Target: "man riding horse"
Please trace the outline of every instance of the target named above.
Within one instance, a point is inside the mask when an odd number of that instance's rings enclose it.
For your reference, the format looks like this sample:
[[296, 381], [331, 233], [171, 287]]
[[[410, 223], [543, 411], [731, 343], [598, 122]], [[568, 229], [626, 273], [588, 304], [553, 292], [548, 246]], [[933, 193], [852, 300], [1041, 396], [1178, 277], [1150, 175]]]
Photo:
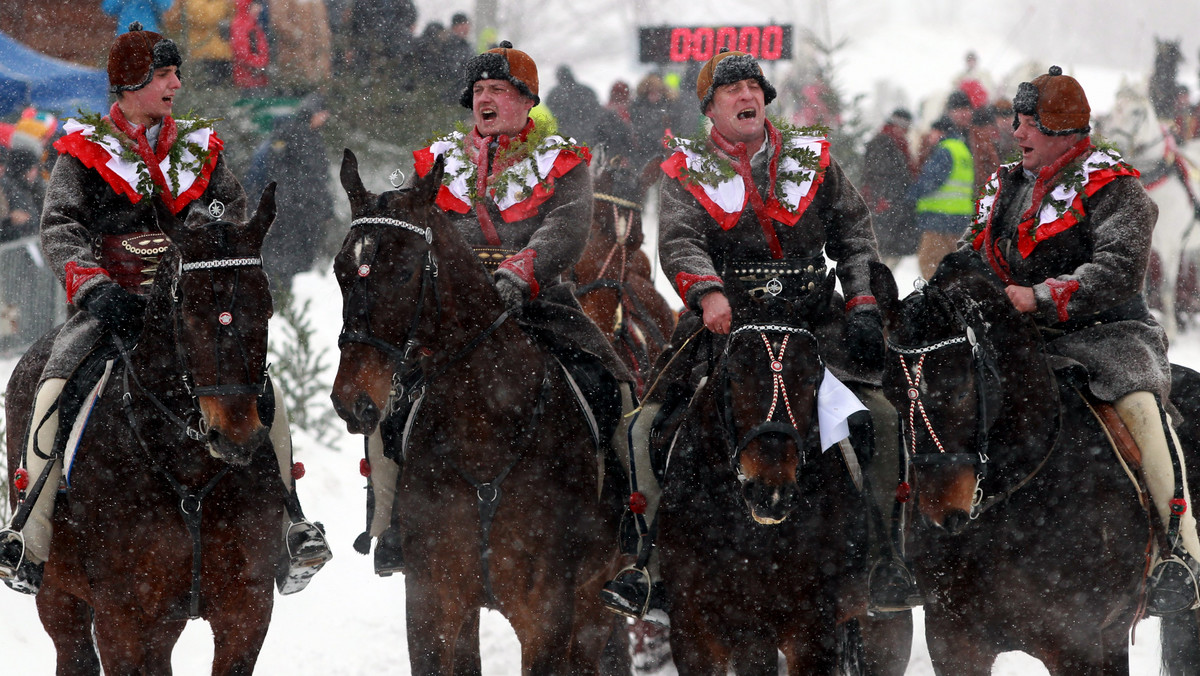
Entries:
[[[631, 379], [605, 336], [583, 312], [570, 285], [563, 282], [585, 248], [592, 219], [593, 201], [592, 181], [587, 166], [591, 158], [587, 148], [539, 129], [528, 113], [539, 101], [538, 71], [535, 60], [506, 41], [464, 63], [466, 85], [459, 102], [472, 111], [474, 126], [469, 132], [455, 132], [437, 138], [430, 146], [413, 152], [415, 174], [426, 177], [439, 157], [445, 158], [444, 178], [436, 202], [494, 277], [495, 286], [508, 309], [527, 333], [563, 363], [586, 401], [598, 445], [608, 448], [623, 406], [631, 407]], [[369, 534], [377, 539], [374, 558], [376, 573], [384, 576], [403, 569], [403, 556], [392, 512], [402, 459], [386, 455], [381, 436], [395, 433], [395, 426], [403, 426], [408, 408], [403, 404], [400, 415], [393, 414], [367, 439], [370, 468]], [[362, 540], [355, 547], [365, 552]], [[397, 374], [402, 379], [413, 374]]]
[[[122, 350], [137, 343], [157, 260], [169, 245], [158, 219], [176, 218], [190, 225], [223, 219], [244, 221], [246, 199], [242, 188], [220, 155], [223, 144], [207, 121], [172, 118], [173, 99], [180, 86], [181, 57], [174, 42], [135, 23], [113, 43], [108, 56], [110, 91], [118, 97], [107, 117], [67, 122], [67, 134], [55, 144], [61, 154], [49, 182], [41, 227], [42, 250], [64, 286], [73, 311], [57, 338], [41, 377], [17, 488], [33, 504], [21, 529], [0, 529], [0, 579], [17, 591], [37, 593], [50, 548], [55, 497], [63, 474], [62, 458], [83, 397], [96, 382], [79, 383], [78, 374], [98, 358], [111, 358], [114, 344]], [[287, 577], [279, 579], [281, 593], [299, 591], [331, 555], [325, 537], [301, 512], [294, 485], [290, 433], [281, 392], [274, 391], [275, 414], [269, 435], [288, 494], [288, 518], [281, 526], [289, 554]]]
[[1032, 315], [1046, 337], [1048, 351], [1085, 368], [1091, 395], [1112, 404], [1140, 449], [1146, 485], [1166, 531], [1171, 551], [1161, 552], [1149, 578], [1148, 611], [1159, 616], [1198, 607], [1196, 575], [1200, 572], [1200, 547], [1187, 489], [1184, 458], [1164, 405], [1172, 386], [1166, 334], [1149, 312], [1142, 292], [1157, 209], [1138, 179], [1138, 174], [1114, 149], [1097, 146], [1090, 137], [1090, 106], [1081, 84], [1055, 66], [1031, 82], [1021, 83], [1013, 101], [1015, 138], [1022, 152], [1022, 161], [1002, 166], [991, 178], [980, 199], [975, 222], [963, 241], [985, 259], [1007, 287], [1006, 293], [1018, 311]]
[[[777, 94], [751, 55], [725, 50], [710, 59], [700, 71], [696, 91], [702, 112], [713, 122], [708, 140], [672, 140], [676, 152], [662, 164], [659, 247], [662, 265], [687, 307], [660, 362], [658, 381], [642, 406], [632, 431], [638, 492], [645, 498], [644, 521], [652, 525], [661, 493], [650, 467], [649, 430], [665, 414], [664, 401], [673, 389], [691, 392], [707, 370], [699, 351], [688, 347], [689, 337], [706, 328], [722, 344], [734, 320], [727, 294], [752, 290], [789, 302], [799, 301], [825, 277], [825, 254], [835, 261], [845, 297], [845, 360], [830, 359], [829, 368], [837, 378], [849, 383], [870, 412], [877, 444], [869, 473], [880, 494], [875, 499], [890, 515], [898, 461], [896, 412], [879, 391], [884, 349], [881, 317], [869, 289], [868, 262], [879, 260], [867, 205], [829, 152], [829, 142], [817, 131], [777, 127], [767, 120], [765, 108]], [[654, 620], [661, 617], [662, 600], [649, 579], [658, 577], [656, 558], [650, 555], [647, 566], [627, 568], [605, 586], [601, 599], [614, 612]], [[872, 575], [872, 607], [881, 611], [904, 611], [920, 600], [911, 575], [883, 536], [872, 545], [877, 562]]]

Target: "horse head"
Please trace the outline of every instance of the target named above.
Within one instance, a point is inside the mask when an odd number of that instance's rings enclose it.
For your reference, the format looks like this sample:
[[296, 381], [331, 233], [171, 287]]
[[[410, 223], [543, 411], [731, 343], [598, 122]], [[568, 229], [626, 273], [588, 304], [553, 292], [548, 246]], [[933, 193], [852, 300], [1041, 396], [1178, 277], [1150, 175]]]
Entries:
[[1145, 84], [1135, 84], [1123, 80], [1118, 90], [1112, 110], [1105, 116], [1098, 120], [1097, 131], [1113, 142], [1128, 161], [1138, 167], [1147, 169], [1164, 158], [1166, 138], [1145, 88]]
[[997, 421], [1010, 404], [1007, 381], [1000, 374], [996, 363], [1002, 352], [1008, 362], [1020, 352], [1008, 339], [1012, 327], [1022, 321], [1007, 298], [998, 280], [973, 251], [949, 254], [928, 283], [900, 301], [895, 283], [885, 265], [872, 265], [872, 290], [884, 314], [890, 357], [883, 378], [884, 391], [900, 414], [908, 457], [914, 469], [919, 511], [928, 521], [953, 533], [963, 530], [980, 507], [981, 485], [989, 466], [988, 445], [997, 433]]
[[[754, 520], [762, 524], [781, 524], [803, 502], [800, 482], [806, 462], [821, 452], [817, 416], [817, 394], [826, 370], [817, 337], [812, 330], [813, 314], [794, 312], [779, 313], [782, 308], [737, 292], [731, 296], [736, 327], [731, 333], [714, 380], [719, 416], [743, 498]], [[812, 307], [825, 307], [833, 289], [834, 275], [829, 273], [824, 284], [812, 291]]]
[[268, 429], [258, 412], [257, 401], [267, 385], [266, 372], [268, 322], [273, 310], [268, 280], [261, 263], [261, 246], [276, 213], [274, 182], [265, 188], [254, 216], [246, 224], [218, 221], [188, 225], [171, 218], [161, 220], [179, 258], [178, 268], [165, 274], [170, 280], [170, 320], [174, 327], [177, 353], [184, 368], [185, 381], [198, 404], [210, 451], [233, 465], [246, 465], [268, 436]]
[[[333, 406], [351, 433], [370, 434], [389, 412], [392, 404], [427, 374], [427, 369], [449, 349], [470, 339], [461, 335], [501, 314], [504, 308], [487, 272], [435, 202], [443, 181], [444, 161], [440, 156], [426, 175], [415, 179], [410, 187], [377, 195], [365, 190], [353, 152], [345, 150], [340, 179], [350, 201], [352, 220], [346, 239], [333, 264], [343, 301], [343, 326], [339, 341], [341, 355], [332, 393]], [[471, 303], [461, 313], [455, 299], [455, 288]]]

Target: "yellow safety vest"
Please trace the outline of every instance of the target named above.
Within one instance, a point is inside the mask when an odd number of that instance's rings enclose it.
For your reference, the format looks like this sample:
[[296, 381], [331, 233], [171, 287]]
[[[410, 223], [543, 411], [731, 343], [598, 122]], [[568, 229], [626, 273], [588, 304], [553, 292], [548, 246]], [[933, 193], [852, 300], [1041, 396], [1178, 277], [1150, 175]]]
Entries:
[[963, 140], [955, 138], [946, 138], [939, 142], [939, 147], [945, 148], [952, 156], [952, 170], [943, 185], [933, 192], [919, 199], [916, 204], [916, 212], [971, 216], [975, 214], [974, 195], [974, 173], [973, 160], [967, 145]]

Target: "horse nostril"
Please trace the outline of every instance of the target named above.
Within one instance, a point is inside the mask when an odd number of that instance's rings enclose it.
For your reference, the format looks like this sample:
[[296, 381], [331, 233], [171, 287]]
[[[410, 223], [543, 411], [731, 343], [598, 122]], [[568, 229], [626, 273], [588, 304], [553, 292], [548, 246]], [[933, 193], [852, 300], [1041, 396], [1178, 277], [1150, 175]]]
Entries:
[[366, 393], [360, 393], [355, 400], [353, 411], [355, 420], [359, 423], [360, 431], [364, 433], [368, 433], [374, 430], [380, 421], [381, 416], [378, 408]]
[[956, 535], [962, 532], [970, 522], [970, 517], [965, 511], [959, 510], [955, 510], [947, 515], [944, 520], [943, 525], [946, 531]]

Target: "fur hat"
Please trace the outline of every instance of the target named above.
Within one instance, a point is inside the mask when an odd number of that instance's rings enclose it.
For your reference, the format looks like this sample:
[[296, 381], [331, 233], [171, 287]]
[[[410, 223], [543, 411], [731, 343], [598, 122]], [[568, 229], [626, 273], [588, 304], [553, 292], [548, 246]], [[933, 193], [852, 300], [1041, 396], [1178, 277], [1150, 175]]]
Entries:
[[1021, 82], [1012, 103], [1014, 112], [1014, 130], [1018, 125], [1017, 115], [1023, 114], [1032, 116], [1039, 130], [1046, 135], [1059, 136], [1074, 134], [1085, 134], [1090, 132], [1090, 107], [1084, 90], [1074, 78], [1062, 74], [1062, 69], [1057, 66], [1051, 66], [1048, 73], [1035, 78], [1032, 82]]
[[182, 62], [179, 50], [174, 42], [158, 33], [143, 30], [141, 24], [135, 21], [129, 25], [129, 31], [117, 37], [110, 50], [107, 65], [111, 93], [139, 90], [149, 84], [156, 69], [168, 66], [180, 67]]
[[473, 85], [480, 80], [494, 79], [506, 80], [514, 85], [520, 93], [533, 101], [535, 106], [540, 103], [538, 73], [536, 64], [530, 56], [522, 51], [514, 49], [510, 41], [502, 41], [500, 46], [471, 58], [464, 66], [466, 85], [460, 100], [462, 106], [469, 109], [473, 108]]
[[971, 100], [968, 94], [960, 89], [956, 89], [949, 94], [945, 106], [946, 111], [965, 108], [973, 108]]
[[722, 48], [721, 52], [711, 58], [701, 69], [697, 78], [696, 91], [702, 113], [706, 112], [717, 87], [747, 79], [754, 79], [758, 81], [764, 93], [764, 105], [771, 103], [776, 97], [776, 90], [766, 79], [761, 68], [753, 57], [745, 53]]

